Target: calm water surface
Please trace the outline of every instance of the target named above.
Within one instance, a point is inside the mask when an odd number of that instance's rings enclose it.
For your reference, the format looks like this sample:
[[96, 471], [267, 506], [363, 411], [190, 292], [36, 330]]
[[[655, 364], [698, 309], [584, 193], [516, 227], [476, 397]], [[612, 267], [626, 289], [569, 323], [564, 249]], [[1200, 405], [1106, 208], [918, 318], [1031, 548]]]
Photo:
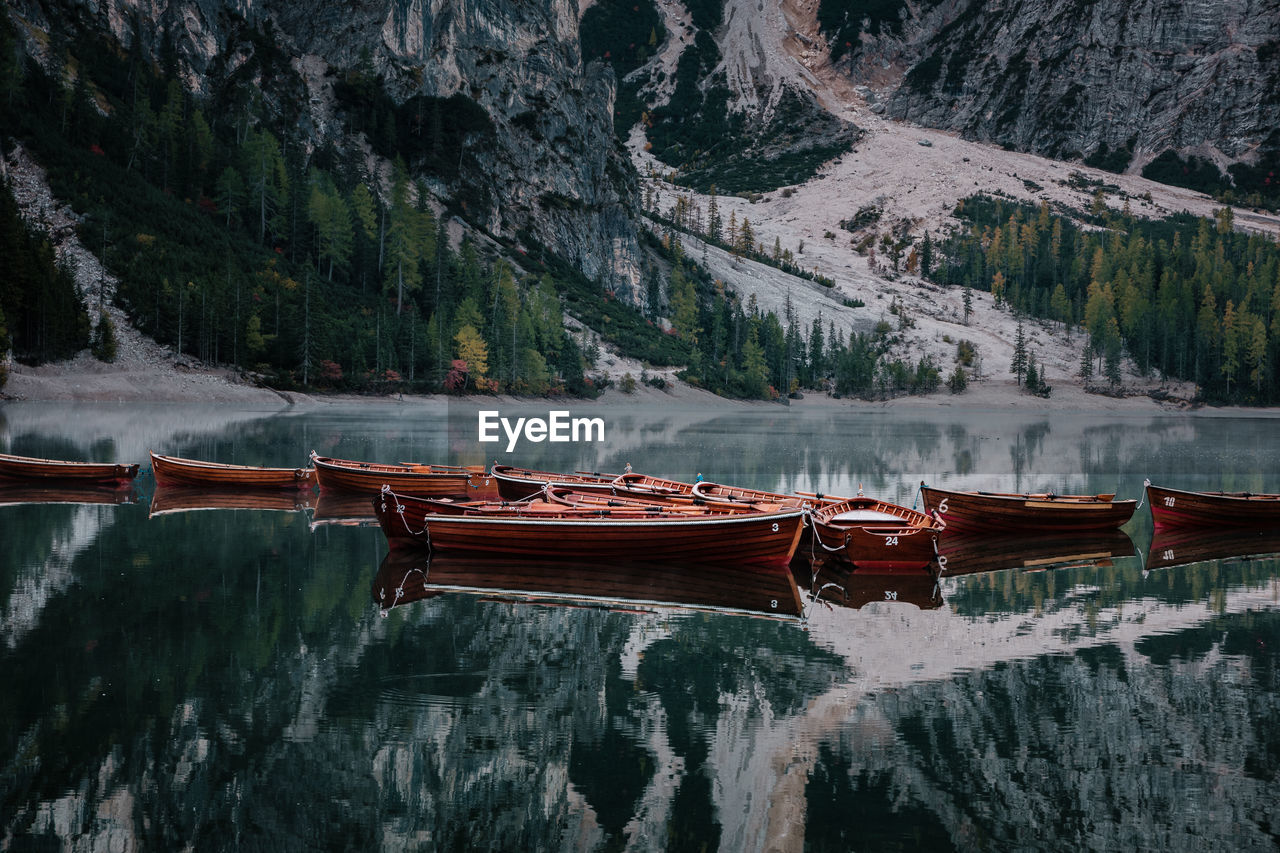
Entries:
[[[361, 501], [233, 499], [161, 491], [146, 474], [119, 505], [98, 494], [0, 492], [0, 849], [814, 850], [1275, 850], [1280, 825], [1280, 535], [1251, 535], [1152, 540], [1146, 507], [1118, 536], [950, 544], [941, 576], [747, 575], [687, 567], [534, 567], [460, 559], [384, 561], [386, 544]], [[1268, 419], [1094, 418], [1013, 414], [620, 408], [605, 411], [604, 444], [523, 444], [514, 455], [477, 442], [475, 410], [381, 404], [271, 413], [212, 408], [9, 404], [0, 407], [0, 451], [50, 457], [144, 462], [147, 450], [241, 464], [304, 465], [307, 453], [383, 461], [493, 462], [566, 470], [635, 470], [775, 489], [856, 490], [911, 506], [920, 481], [960, 488], [1109, 492], [1139, 498], [1144, 478], [1176, 487], [1280, 492], [1280, 423]], [[631, 600], [603, 607], [598, 594]]]

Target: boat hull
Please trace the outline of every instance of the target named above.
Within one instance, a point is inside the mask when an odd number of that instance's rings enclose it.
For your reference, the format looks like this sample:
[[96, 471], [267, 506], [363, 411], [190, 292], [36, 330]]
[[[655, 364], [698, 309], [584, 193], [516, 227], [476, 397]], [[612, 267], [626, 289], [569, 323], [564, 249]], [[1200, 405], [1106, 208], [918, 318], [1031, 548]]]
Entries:
[[937, 540], [943, 526], [924, 513], [869, 497], [858, 497], [825, 504], [812, 512], [814, 554], [820, 553], [838, 561], [844, 561], [865, 572], [891, 572], [916, 570], [931, 565], [937, 554]]
[[617, 475], [577, 472], [570, 474], [561, 474], [554, 472], [515, 468], [511, 466], [494, 465], [492, 471], [492, 478], [501, 499], [511, 501], [524, 500], [541, 493], [547, 484], [552, 483], [574, 485], [598, 485], [611, 483]]
[[1146, 491], [1155, 527], [1280, 527], [1280, 494], [1241, 494], [1184, 491], [1147, 484]]
[[315, 484], [314, 469], [309, 467], [301, 468], [280, 468], [214, 463], [151, 453], [152, 469], [158, 485], [170, 486], [266, 489], [291, 489], [304, 490], [313, 488]]
[[482, 466], [445, 469], [441, 466], [402, 464], [386, 464], [334, 459], [316, 456], [313, 452], [312, 458], [317, 483], [322, 491], [345, 492], [372, 495], [379, 495], [384, 485], [400, 494], [432, 498], [455, 498], [480, 499], [497, 497], [497, 486]]
[[930, 527], [844, 527], [814, 520], [814, 542], [821, 547], [814, 550], [815, 556], [823, 556], [848, 563], [859, 570], [867, 573], [911, 571], [927, 568], [935, 559], [939, 529]]
[[0, 477], [9, 481], [64, 483], [88, 483], [121, 487], [129, 485], [138, 474], [139, 466], [134, 464], [92, 463], [55, 460], [0, 454]]
[[385, 494], [373, 500], [375, 513], [392, 549], [427, 548], [437, 551], [538, 559], [590, 559], [608, 563], [644, 561], [728, 565], [741, 564], [786, 566], [795, 552], [801, 530], [802, 511], [734, 514], [670, 514], [663, 517], [616, 517], [600, 513], [582, 513], [572, 517], [520, 517], [517, 513], [484, 515], [447, 515], [436, 513], [429, 503], [406, 495]]
[[1135, 500], [1115, 500], [1077, 496], [1031, 495], [1012, 495], [942, 490], [921, 485], [921, 491], [925, 507], [932, 515], [935, 511], [950, 533], [977, 531], [1029, 532], [1040, 531], [1087, 531], [1119, 528], [1129, 521], [1137, 505]]

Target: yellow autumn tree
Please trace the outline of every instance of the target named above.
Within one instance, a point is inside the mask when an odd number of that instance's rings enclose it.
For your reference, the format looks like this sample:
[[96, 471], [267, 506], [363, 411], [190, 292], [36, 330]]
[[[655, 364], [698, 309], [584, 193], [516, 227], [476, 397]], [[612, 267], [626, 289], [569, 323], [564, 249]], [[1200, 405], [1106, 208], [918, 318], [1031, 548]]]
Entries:
[[482, 337], [472, 325], [464, 324], [454, 337], [456, 357], [467, 364], [467, 377], [474, 382], [474, 388], [481, 389], [487, 387], [486, 377], [488, 369], [488, 348]]

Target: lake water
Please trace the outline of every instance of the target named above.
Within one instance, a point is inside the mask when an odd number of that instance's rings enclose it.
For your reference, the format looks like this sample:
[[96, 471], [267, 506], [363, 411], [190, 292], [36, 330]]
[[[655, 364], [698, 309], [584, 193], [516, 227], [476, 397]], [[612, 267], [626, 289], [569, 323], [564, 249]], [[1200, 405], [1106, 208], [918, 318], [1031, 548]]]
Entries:
[[[460, 559], [386, 561], [383, 535], [362, 521], [368, 502], [313, 498], [243, 507], [159, 489], [145, 473], [122, 504], [91, 503], [102, 496], [0, 491], [0, 849], [813, 850], [1275, 850], [1280, 828], [1280, 563], [1277, 536], [1188, 537], [1154, 542], [1145, 506], [1121, 535], [955, 545], [942, 577], [769, 575], [687, 567], [533, 567]], [[1141, 495], [1143, 479], [1181, 488], [1280, 492], [1280, 422], [1264, 419], [1075, 417], [976, 412], [565, 407], [606, 420], [604, 443], [522, 444], [514, 454], [478, 442], [476, 408], [377, 403], [269, 413], [215, 407], [0, 405], [0, 451], [32, 456], [145, 462], [147, 450], [234, 463], [302, 466], [308, 453], [378, 461], [493, 462], [559, 470], [621, 470], [786, 490], [857, 491], [911, 506], [921, 480], [949, 487]]]

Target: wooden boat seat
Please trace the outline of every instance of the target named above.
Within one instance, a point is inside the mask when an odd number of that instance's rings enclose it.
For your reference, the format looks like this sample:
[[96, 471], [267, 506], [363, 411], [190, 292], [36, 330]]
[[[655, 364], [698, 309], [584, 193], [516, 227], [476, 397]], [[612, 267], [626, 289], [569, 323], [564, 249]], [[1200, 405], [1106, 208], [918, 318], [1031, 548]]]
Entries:
[[828, 520], [832, 523], [849, 523], [856, 524], [880, 522], [894, 522], [899, 523], [903, 520], [897, 515], [872, 509], [855, 509], [838, 514]]

